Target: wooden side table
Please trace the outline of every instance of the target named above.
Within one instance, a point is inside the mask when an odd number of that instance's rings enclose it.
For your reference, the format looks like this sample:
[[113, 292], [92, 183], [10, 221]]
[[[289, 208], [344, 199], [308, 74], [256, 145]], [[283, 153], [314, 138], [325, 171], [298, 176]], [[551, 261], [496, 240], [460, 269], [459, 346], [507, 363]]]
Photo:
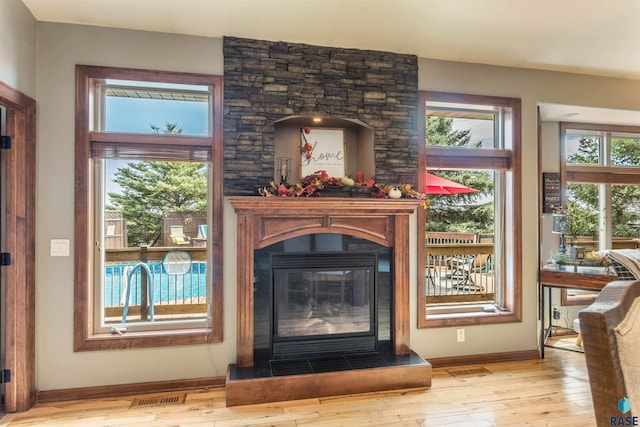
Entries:
[[[546, 341], [551, 331], [552, 317], [552, 309], [551, 292], [552, 288], [567, 289], [573, 289], [599, 291], [608, 283], [617, 280], [615, 275], [586, 274], [542, 269], [539, 275], [540, 296], [539, 315], [541, 320], [540, 341], [540, 352], [541, 358], [544, 358], [544, 350]], [[549, 328], [545, 329], [547, 317], [549, 321]]]

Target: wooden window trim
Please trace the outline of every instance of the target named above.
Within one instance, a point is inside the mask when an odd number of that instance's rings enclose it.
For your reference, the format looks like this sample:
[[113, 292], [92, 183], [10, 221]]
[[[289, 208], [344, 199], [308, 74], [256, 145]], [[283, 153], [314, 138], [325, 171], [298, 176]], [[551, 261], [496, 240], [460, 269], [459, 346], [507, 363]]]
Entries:
[[[222, 113], [223, 109], [222, 77], [209, 75], [78, 65], [76, 69], [76, 105], [75, 130], [76, 134], [75, 161], [74, 292], [74, 351], [106, 350], [210, 343], [222, 341], [223, 306], [222, 301], [223, 286], [222, 235], [223, 196], [222, 181]], [[91, 200], [93, 176], [90, 165], [92, 138], [110, 143], [119, 137], [117, 133], [94, 133], [90, 127], [91, 118], [92, 80], [107, 79], [135, 80], [205, 85], [213, 87], [213, 103], [212, 134], [210, 138], [170, 137], [163, 141], [174, 146], [187, 140], [197, 147], [203, 145], [203, 138], [210, 147], [211, 157], [212, 224], [210, 228], [211, 242], [210, 253], [212, 282], [211, 327], [186, 330], [130, 332], [124, 335], [110, 334], [94, 334], [94, 302], [93, 279], [93, 257], [88, 255], [93, 253], [93, 216]], [[143, 142], [144, 136], [134, 135], [135, 142]], [[131, 140], [131, 134], [126, 139]]]
[[[569, 131], [594, 131], [608, 133], [640, 134], [640, 126], [585, 123], [567, 122], [560, 122], [560, 166], [561, 182], [565, 183], [572, 182], [601, 184], [599, 183], [612, 184], [640, 184], [640, 168], [623, 166], [583, 165], [568, 165], [566, 161], [566, 136]], [[564, 206], [566, 196], [564, 188], [561, 197], [562, 206]]]
[[[427, 168], [447, 167], [451, 168], [458, 167], [464, 168], [475, 167], [490, 168], [503, 171], [510, 170], [510, 177], [513, 199], [508, 201], [508, 210], [512, 221], [511, 232], [506, 238], [505, 246], [509, 252], [506, 262], [505, 278], [510, 289], [506, 296], [506, 311], [490, 313], [465, 313], [427, 316], [427, 310], [425, 302], [426, 284], [423, 263], [418, 262], [418, 328], [464, 326], [520, 322], [522, 318], [522, 189], [521, 166], [521, 99], [513, 98], [426, 91], [419, 91], [419, 137], [421, 142], [419, 146], [419, 171], [423, 171]], [[466, 149], [462, 148], [450, 149], [442, 147], [426, 146], [426, 125], [425, 106], [427, 101], [493, 105], [512, 109], [513, 113], [511, 148], [507, 150], [491, 149]], [[420, 207], [417, 214], [418, 225], [426, 222], [426, 210]], [[418, 244], [418, 260], [425, 260], [426, 245]], [[418, 179], [420, 189], [426, 185], [424, 173], [420, 173]]]
[[428, 167], [432, 169], [462, 167], [469, 168], [492, 169], [502, 171], [510, 170], [513, 162], [513, 155], [512, 150], [488, 149], [449, 148], [432, 146], [424, 148], [424, 155], [427, 159]]
[[573, 170], [573, 168], [567, 167], [566, 174], [567, 182], [601, 184], [618, 184], [627, 185], [629, 184], [636, 185], [640, 184], [640, 170], [638, 174], [626, 173], [619, 173], [615, 171], [598, 170], [594, 168], [594, 170], [590, 172], [579, 170]]

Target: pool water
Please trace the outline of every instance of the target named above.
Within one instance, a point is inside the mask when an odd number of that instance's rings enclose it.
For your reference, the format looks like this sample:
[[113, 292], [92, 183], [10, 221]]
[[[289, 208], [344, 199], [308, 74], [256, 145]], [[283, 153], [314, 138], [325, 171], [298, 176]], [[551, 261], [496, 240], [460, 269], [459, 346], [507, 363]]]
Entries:
[[[152, 273], [149, 282], [153, 285], [154, 293], [154, 304], [171, 303], [199, 303], [206, 297], [206, 262], [193, 261], [189, 273], [178, 275], [169, 275], [163, 268], [161, 262], [146, 263]], [[110, 264], [105, 267], [104, 288], [104, 307], [124, 306], [127, 277], [130, 270], [137, 264]], [[143, 268], [137, 267], [131, 278], [131, 289], [129, 301], [129, 305], [140, 305], [140, 293], [141, 279]]]

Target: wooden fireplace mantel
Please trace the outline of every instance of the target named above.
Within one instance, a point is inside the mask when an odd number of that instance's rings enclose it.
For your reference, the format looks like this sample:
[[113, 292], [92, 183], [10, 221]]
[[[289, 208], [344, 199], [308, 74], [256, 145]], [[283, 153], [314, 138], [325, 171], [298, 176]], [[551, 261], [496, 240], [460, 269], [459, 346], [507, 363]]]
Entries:
[[420, 204], [420, 200], [410, 199], [339, 198], [288, 198], [249, 196], [236, 196], [227, 198], [237, 213], [237, 365], [241, 367], [253, 366], [254, 314], [253, 286], [254, 268], [254, 251], [293, 237], [318, 233], [339, 233], [363, 238], [393, 249], [393, 303], [394, 307], [393, 336], [393, 346], [395, 354], [406, 354], [410, 352], [409, 339], [409, 217]]

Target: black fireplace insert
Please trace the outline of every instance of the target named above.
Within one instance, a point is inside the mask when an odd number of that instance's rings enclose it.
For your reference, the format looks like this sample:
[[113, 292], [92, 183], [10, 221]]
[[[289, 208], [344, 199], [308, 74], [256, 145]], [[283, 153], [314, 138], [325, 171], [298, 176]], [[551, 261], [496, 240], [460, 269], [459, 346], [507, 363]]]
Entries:
[[272, 269], [272, 358], [291, 358], [301, 356], [371, 352], [376, 350], [376, 278], [377, 256], [376, 252], [345, 252], [285, 253], [272, 255], [271, 263]]

